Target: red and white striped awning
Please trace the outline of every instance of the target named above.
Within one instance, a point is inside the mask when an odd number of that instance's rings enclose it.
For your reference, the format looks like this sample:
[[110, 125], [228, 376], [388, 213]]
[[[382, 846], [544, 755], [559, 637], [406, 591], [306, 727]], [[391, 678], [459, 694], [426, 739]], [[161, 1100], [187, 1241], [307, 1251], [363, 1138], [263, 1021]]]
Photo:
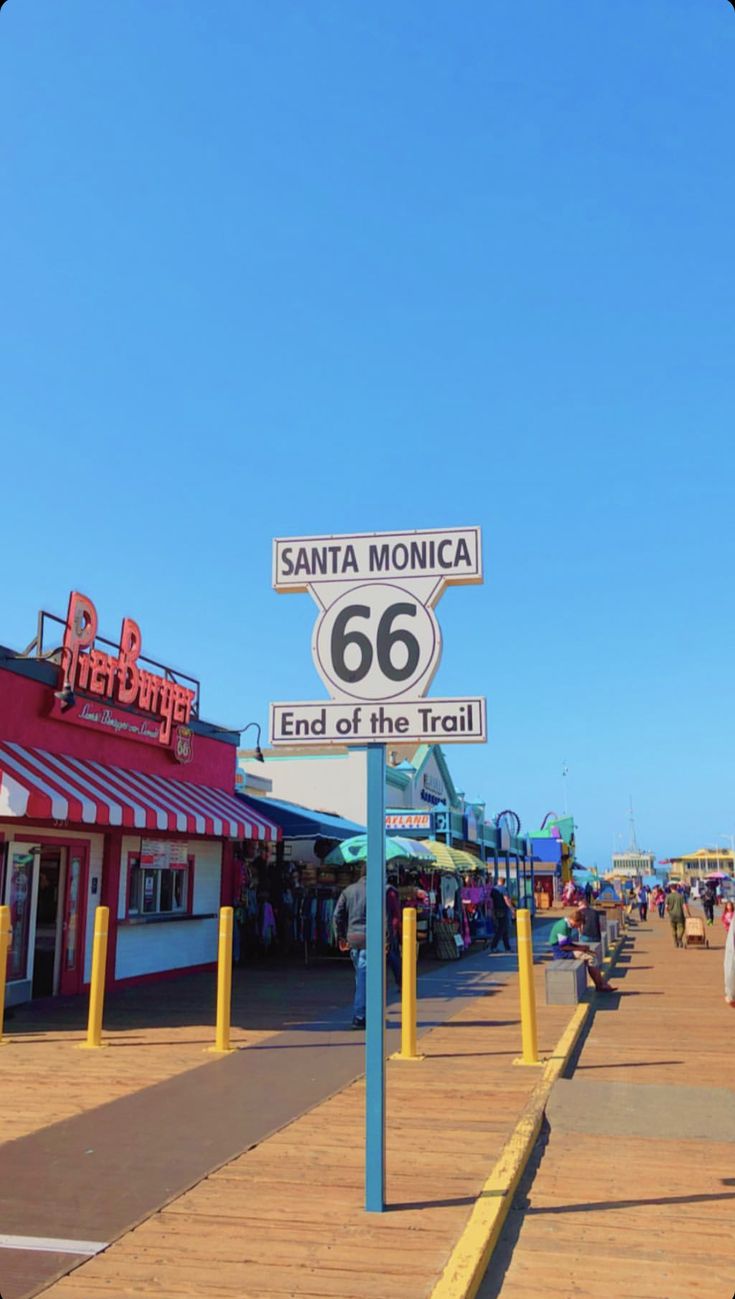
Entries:
[[66, 820], [91, 825], [126, 827], [139, 830], [178, 832], [196, 835], [240, 839], [277, 840], [279, 828], [235, 796], [184, 780], [174, 780], [3, 741], [0, 745], [0, 817]]

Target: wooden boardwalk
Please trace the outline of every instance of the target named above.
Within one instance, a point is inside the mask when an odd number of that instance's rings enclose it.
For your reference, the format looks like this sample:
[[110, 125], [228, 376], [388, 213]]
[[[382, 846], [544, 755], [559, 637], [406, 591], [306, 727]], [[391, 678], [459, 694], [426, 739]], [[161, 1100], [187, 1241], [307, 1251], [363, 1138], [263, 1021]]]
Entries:
[[723, 929], [718, 920], [710, 932], [710, 951], [674, 949], [668, 923], [655, 916], [639, 927], [613, 979], [621, 991], [620, 1003], [597, 1011], [571, 1082], [560, 1084], [548, 1108], [550, 1128], [535, 1174], [511, 1214], [479, 1299], [534, 1299], [549, 1288], [575, 1299], [594, 1299], [609, 1292], [623, 1299], [731, 1299], [735, 1287], [735, 1144], [735, 1014], [723, 1000]]
[[[511, 978], [420, 1039], [426, 1058], [422, 1063], [388, 1063], [388, 1213], [368, 1216], [362, 1211], [364, 1084], [353, 1084], [200, 1183], [103, 1252], [43, 1292], [52, 1299], [80, 1299], [92, 1296], [236, 1299], [333, 1299], [418, 1299], [430, 1293], [471, 1210], [475, 1198], [537, 1079], [537, 1070], [514, 1067], [520, 1044], [516, 978]], [[550, 1052], [569, 1019], [569, 1008], [546, 1008], [539, 997], [540, 1046]]]
[[[108, 1048], [90, 1052], [73, 1049], [85, 1038], [87, 997], [56, 998], [19, 1007], [6, 1025], [7, 1043], [0, 1047], [0, 1093], [4, 1099], [0, 1119], [0, 1142], [13, 1140], [218, 1059], [205, 1050], [214, 1043], [215, 973], [196, 973], [168, 982], [128, 988], [114, 992], [106, 999], [103, 1038]], [[350, 1003], [351, 970], [305, 970], [301, 967], [284, 965], [279, 967], [247, 967], [233, 971], [232, 1046], [244, 1047], [263, 1042], [292, 1023], [308, 1022], [319, 1014]]]
[[[70, 1018], [60, 1015], [54, 1023], [54, 1010], [50, 1006], [46, 1015], [7, 1023], [7, 1040], [0, 1048], [0, 1094], [3, 1100], [0, 1122], [0, 1142], [16, 1139], [159, 1082], [218, 1058], [205, 1053], [213, 1041], [213, 1028], [202, 1013], [201, 998], [197, 998], [198, 1014], [192, 1014], [192, 1023], [152, 1024], [143, 1010], [137, 1025], [122, 1028], [115, 1016], [103, 1034], [107, 1047], [94, 1051], [74, 1049], [86, 1038], [79, 1021], [82, 1007], [74, 1007]], [[248, 1046], [271, 1037], [271, 1031], [234, 1027], [232, 1034], [233, 1046]]]

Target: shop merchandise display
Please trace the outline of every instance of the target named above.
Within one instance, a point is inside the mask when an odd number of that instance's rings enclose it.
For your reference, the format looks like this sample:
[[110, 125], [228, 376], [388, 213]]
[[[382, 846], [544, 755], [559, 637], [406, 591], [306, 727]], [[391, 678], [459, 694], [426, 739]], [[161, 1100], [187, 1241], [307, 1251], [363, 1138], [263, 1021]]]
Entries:
[[[323, 863], [268, 860], [263, 845], [257, 845], [255, 857], [240, 860], [235, 911], [233, 958], [239, 964], [276, 955], [287, 956], [302, 952], [305, 965], [324, 959], [347, 959], [339, 950], [332, 920], [340, 892], [359, 877], [361, 863], [330, 865]], [[492, 884], [480, 862], [476, 871], [464, 876], [457, 871], [395, 860], [390, 863], [389, 880], [396, 893], [400, 909], [410, 905], [417, 910], [417, 943], [440, 959], [457, 959], [476, 942], [487, 943], [493, 931], [489, 895]]]

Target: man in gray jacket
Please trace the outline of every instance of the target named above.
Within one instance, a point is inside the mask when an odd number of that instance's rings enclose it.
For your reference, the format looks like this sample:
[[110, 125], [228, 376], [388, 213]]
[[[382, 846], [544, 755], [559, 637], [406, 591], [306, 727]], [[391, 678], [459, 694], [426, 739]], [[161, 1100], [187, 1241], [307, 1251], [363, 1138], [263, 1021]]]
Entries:
[[356, 1029], [364, 1029], [366, 1019], [366, 879], [363, 866], [363, 873], [357, 881], [343, 890], [338, 899], [334, 913], [334, 925], [340, 950], [344, 952], [349, 950], [355, 974], [355, 988], [352, 1027]]

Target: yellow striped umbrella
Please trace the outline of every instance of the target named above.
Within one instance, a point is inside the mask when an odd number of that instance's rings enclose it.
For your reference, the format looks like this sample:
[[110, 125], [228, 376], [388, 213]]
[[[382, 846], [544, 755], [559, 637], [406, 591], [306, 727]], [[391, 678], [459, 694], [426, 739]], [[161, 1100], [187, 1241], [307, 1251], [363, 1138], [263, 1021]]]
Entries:
[[428, 840], [421, 841], [429, 848], [435, 857], [438, 866], [442, 869], [456, 873], [473, 872], [482, 869], [484, 864], [472, 854], [464, 850], [456, 849], [438, 841]]

